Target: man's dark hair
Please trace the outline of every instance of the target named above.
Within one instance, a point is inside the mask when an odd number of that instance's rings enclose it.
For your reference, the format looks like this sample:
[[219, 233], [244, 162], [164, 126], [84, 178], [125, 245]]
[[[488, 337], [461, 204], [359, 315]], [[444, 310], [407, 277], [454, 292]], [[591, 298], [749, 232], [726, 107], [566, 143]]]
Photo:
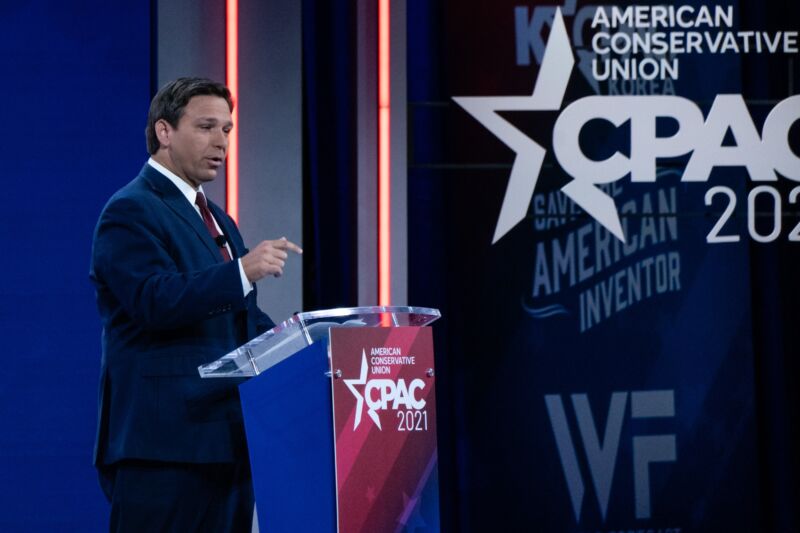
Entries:
[[155, 123], [161, 119], [166, 120], [172, 127], [177, 128], [178, 123], [184, 112], [186, 106], [192, 97], [200, 95], [206, 95], [217, 96], [225, 99], [232, 112], [234, 106], [230, 91], [224, 84], [204, 78], [191, 78], [183, 77], [170, 82], [163, 86], [157, 93], [151, 102], [148, 115], [147, 124], [145, 132], [148, 152], [152, 155], [158, 151], [160, 144], [155, 131]]

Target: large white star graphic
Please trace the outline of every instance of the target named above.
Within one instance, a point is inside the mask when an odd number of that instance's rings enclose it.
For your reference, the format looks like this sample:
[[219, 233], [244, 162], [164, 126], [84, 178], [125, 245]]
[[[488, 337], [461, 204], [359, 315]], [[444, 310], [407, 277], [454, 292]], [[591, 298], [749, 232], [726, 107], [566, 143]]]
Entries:
[[[355, 397], [357, 402], [355, 419], [354, 424], [354, 430], [358, 427], [361, 421], [364, 399], [363, 395], [356, 390], [356, 385], [365, 385], [367, 381], [368, 367], [365, 350], [362, 350], [362, 362], [359, 379], [345, 379], [344, 383]], [[371, 407], [366, 412], [381, 431], [380, 417]]]
[[[526, 217], [546, 152], [546, 150], [499, 115], [497, 111], [556, 111], [560, 109], [575, 61], [560, 8], [556, 12], [537, 80], [531, 96], [473, 97], [453, 97], [453, 100], [514, 151], [516, 155], [493, 237], [492, 245]], [[613, 199], [589, 183], [573, 180], [561, 189], [566, 195], [624, 242], [624, 235]], [[577, 135], [577, 131], [568, 133]]]

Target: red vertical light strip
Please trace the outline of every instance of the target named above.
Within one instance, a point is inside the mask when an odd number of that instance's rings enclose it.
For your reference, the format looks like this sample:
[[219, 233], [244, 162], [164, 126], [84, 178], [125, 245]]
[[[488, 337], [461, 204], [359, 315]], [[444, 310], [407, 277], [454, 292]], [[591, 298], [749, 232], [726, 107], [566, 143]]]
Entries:
[[390, 187], [391, 183], [390, 178], [390, 55], [389, 14], [390, 4], [389, 0], [378, 0], [379, 4], [378, 9], [378, 256], [378, 305], [390, 305], [391, 299], [391, 251], [390, 202], [391, 198]]
[[238, 94], [238, 0], [226, 0], [226, 83], [231, 92], [235, 105], [232, 115], [234, 127], [229, 136], [229, 143], [227, 159], [226, 180], [226, 209], [229, 215], [238, 223], [239, 154], [238, 145], [238, 111], [239, 107]]

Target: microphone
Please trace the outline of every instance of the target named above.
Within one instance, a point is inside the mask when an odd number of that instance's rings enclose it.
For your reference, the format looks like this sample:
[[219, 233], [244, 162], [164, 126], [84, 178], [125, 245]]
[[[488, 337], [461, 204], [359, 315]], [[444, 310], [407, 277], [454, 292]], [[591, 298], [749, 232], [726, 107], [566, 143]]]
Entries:
[[222, 234], [215, 237], [214, 240], [218, 247], [223, 248], [227, 242], [227, 238], [223, 235]]

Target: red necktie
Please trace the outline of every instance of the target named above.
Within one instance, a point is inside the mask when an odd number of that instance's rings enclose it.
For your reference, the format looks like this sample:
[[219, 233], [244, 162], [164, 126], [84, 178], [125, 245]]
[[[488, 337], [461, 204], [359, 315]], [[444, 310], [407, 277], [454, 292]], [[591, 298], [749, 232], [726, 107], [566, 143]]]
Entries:
[[219, 247], [220, 252], [225, 262], [231, 261], [231, 257], [224, 243], [224, 239], [219, 239], [220, 235], [219, 231], [218, 231], [211, 213], [208, 207], [206, 199], [202, 192], [198, 192], [196, 196], [196, 203], [199, 209], [204, 222], [212, 238]]

